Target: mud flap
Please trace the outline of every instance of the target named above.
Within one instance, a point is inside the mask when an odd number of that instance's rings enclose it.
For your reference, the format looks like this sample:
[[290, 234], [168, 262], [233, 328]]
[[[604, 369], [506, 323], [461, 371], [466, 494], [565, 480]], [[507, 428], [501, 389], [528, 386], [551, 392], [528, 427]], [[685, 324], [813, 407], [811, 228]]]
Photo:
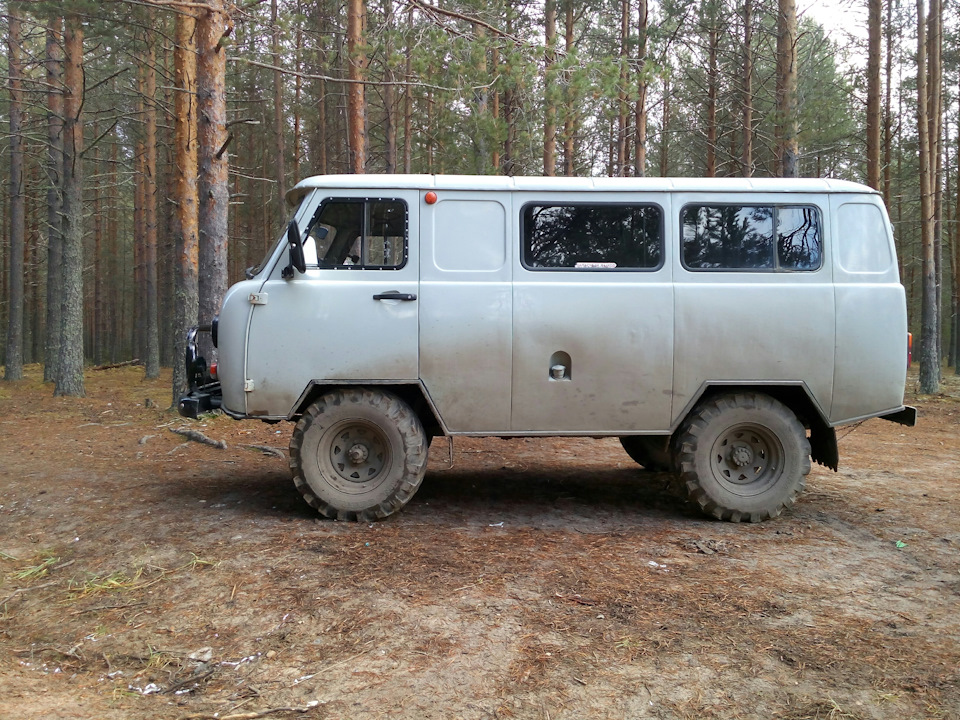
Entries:
[[839, 453], [836, 430], [822, 423], [816, 423], [811, 426], [810, 443], [812, 460], [834, 471], [838, 471], [839, 461]]

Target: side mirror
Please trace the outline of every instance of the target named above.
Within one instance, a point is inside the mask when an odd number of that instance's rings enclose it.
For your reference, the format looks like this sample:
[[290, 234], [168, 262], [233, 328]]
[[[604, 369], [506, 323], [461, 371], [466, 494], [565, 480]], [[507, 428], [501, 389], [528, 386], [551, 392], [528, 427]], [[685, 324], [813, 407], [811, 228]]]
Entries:
[[[289, 247], [289, 257], [290, 267], [294, 268], [301, 273], [305, 273], [306, 267], [305, 258], [299, 228], [295, 220], [291, 220], [288, 225], [287, 236], [287, 240]], [[288, 275], [284, 273], [285, 278]]]

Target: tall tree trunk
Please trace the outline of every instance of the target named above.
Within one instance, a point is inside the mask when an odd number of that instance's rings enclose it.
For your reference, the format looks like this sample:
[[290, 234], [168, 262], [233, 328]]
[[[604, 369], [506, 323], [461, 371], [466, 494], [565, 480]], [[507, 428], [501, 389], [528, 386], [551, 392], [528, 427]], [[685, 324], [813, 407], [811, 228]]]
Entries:
[[[286, 186], [283, 92], [283, 78], [280, 70], [273, 70], [273, 105], [275, 144], [276, 150], [275, 163], [277, 182], [277, 223], [281, 222], [286, 216], [285, 194]], [[273, 65], [278, 68], [281, 64], [280, 55], [280, 43], [277, 0], [271, 0], [271, 41]], [[208, 4], [219, 9], [223, 7], [223, 0], [207, 0]], [[201, 293], [201, 323], [204, 323], [203, 298]], [[198, 74], [202, 72], [203, 57], [198, 66]], [[203, 122], [202, 108], [199, 122]], [[201, 26], [205, 22], [201, 16]], [[219, 35], [214, 42], [220, 41]], [[204, 192], [201, 187], [201, 199]], [[218, 54], [223, 58], [223, 51]]]
[[62, 209], [61, 188], [63, 168], [63, 98], [61, 88], [63, 80], [62, 17], [56, 16], [49, 19], [46, 34], [45, 62], [47, 89], [47, 160], [46, 165], [47, 185], [47, 289], [46, 312], [44, 382], [53, 382], [57, 375], [56, 371], [59, 353], [60, 317], [62, 290], [62, 242], [61, 213]]
[[[302, 62], [302, 27], [298, 22], [295, 37], [295, 62], [297, 74], [295, 78], [294, 117], [293, 162], [292, 175], [294, 183], [300, 181], [301, 149], [301, 110], [302, 80], [301, 75], [303, 71]], [[286, 208], [283, 217], [286, 218]]]
[[646, 100], [648, 87], [646, 69], [648, 14], [647, 0], [638, 0], [638, 7], [639, 11], [638, 26], [637, 70], [638, 74], [637, 87], [638, 95], [635, 107], [635, 129], [634, 158], [635, 176], [640, 177], [646, 177], [646, 155], [647, 117]]
[[25, 230], [24, 141], [22, 130], [23, 115], [22, 66], [22, 21], [19, 3], [10, 1], [7, 40], [10, 106], [9, 113], [10, 141], [10, 170], [9, 187], [10, 209], [10, 231], [8, 320], [4, 379], [8, 381], [21, 380], [23, 375], [24, 260]]
[[669, 125], [671, 117], [670, 102], [670, 92], [669, 69], [668, 67], [664, 79], [663, 95], [661, 111], [660, 145], [659, 150], [659, 171], [660, 177], [667, 177], [669, 173]]
[[55, 396], [81, 396], [85, 395], [84, 378], [83, 317], [83, 219], [82, 194], [83, 170], [82, 164], [83, 138], [82, 108], [84, 87], [83, 72], [83, 29], [80, 17], [74, 13], [66, 17], [65, 38], [64, 107], [63, 243], [63, 285], [58, 370], [54, 392]]
[[[198, 289], [199, 297], [199, 325], [208, 326], [219, 311], [226, 290], [228, 277], [227, 266], [228, 255], [227, 233], [229, 194], [228, 177], [225, 74], [226, 66], [225, 52], [220, 44], [232, 29], [222, 0], [208, 0], [209, 10], [201, 12], [197, 26], [197, 71], [198, 183], [199, 205], [198, 219], [199, 261]], [[201, 353], [209, 361], [213, 361], [215, 352], [208, 334], [202, 336]]]
[[705, 177], [716, 177], [717, 136], [717, 112], [719, 81], [718, 54], [719, 35], [717, 10], [713, 0], [708, 0], [709, 6], [708, 54], [707, 99], [707, 126], [706, 133], [707, 139]]
[[[572, 83], [568, 79], [567, 86], [563, 136], [563, 155], [564, 175], [570, 177], [575, 176], [575, 139], [577, 124], [578, 112], [576, 105], [575, 91]], [[574, 0], [564, 0], [564, 45], [566, 56], [570, 56], [574, 49], [574, 35], [575, 25]], [[645, 6], [646, 0], [639, 0]]]
[[391, 35], [395, 20], [394, 15], [393, 0], [383, 0], [382, 5], [384, 27], [384, 80], [387, 84], [383, 88], [384, 120], [385, 150], [385, 173], [396, 173], [397, 167], [397, 146], [395, 92], [393, 84], [394, 76], [392, 63], [393, 57], [393, 39]]
[[[145, 286], [145, 377], [152, 380], [159, 376], [160, 362], [159, 324], [158, 242], [157, 202], [158, 198], [157, 165], [157, 150], [156, 57], [154, 33], [148, 28], [145, 58], [145, 154], [144, 219], [145, 227], [144, 264]], [[152, 29], [154, 13], [151, 9], [149, 25]]]
[[413, 8], [411, 4], [407, 13], [407, 27], [408, 35], [404, 75], [407, 84], [404, 88], [404, 144], [403, 153], [404, 159], [403, 172], [409, 175], [412, 171], [412, 146], [413, 142], [412, 133], [413, 100], [412, 91], [412, 81], [413, 77], [412, 66], [412, 59], [413, 49], [411, 44], [413, 40]]
[[753, 59], [752, 36], [753, 31], [752, 0], [744, 0], [743, 20], [744, 28], [742, 106], [741, 173], [743, 177], [751, 177], [753, 173], [753, 74]]
[[366, 114], [364, 84], [366, 61], [364, 47], [364, 28], [366, 16], [365, 0], [347, 0], [347, 40], [349, 79], [347, 90], [348, 110], [347, 114], [348, 126], [348, 142], [350, 154], [350, 164], [352, 172], [356, 174], [364, 174], [366, 166], [366, 145], [365, 130]]
[[888, 210], [891, 206], [892, 156], [893, 139], [892, 134], [892, 95], [893, 39], [893, 2], [888, 0], [885, 33], [886, 44], [885, 53], [885, 81], [883, 123], [883, 198]]
[[182, 359], [185, 353], [186, 331], [198, 322], [198, 228], [197, 183], [196, 88], [196, 48], [194, 36], [196, 18], [184, 12], [176, 14], [175, 81], [177, 89], [174, 109], [177, 183], [176, 200], [180, 233], [177, 239], [178, 259], [178, 272], [176, 278], [176, 310], [174, 368], [172, 388], [174, 406], [187, 388], [186, 372]]
[[776, 112], [778, 176], [792, 178], [798, 177], [798, 141], [796, 51], [797, 21], [795, 0], [779, 0], [777, 40], [777, 73]]
[[932, 192], [933, 183], [930, 150], [930, 127], [928, 123], [928, 92], [927, 33], [924, 0], [917, 0], [918, 32], [917, 61], [917, 117], [919, 144], [921, 216], [921, 249], [922, 271], [920, 360], [920, 391], [927, 394], [938, 392], [940, 383], [939, 362], [939, 349], [936, 344], [939, 315], [936, 303], [937, 291], [934, 242], [935, 222]]
[[928, 68], [927, 87], [928, 91], [927, 112], [929, 128], [929, 143], [933, 221], [934, 225], [934, 268], [936, 284], [936, 296], [935, 300], [937, 320], [935, 346], [937, 354], [937, 370], [939, 383], [943, 343], [942, 338], [942, 284], [943, 270], [942, 227], [942, 184], [943, 180], [942, 167], [943, 158], [941, 137], [943, 128], [942, 111], [942, 20], [943, 8], [941, 0], [931, 0], [928, 22], [927, 44]]
[[881, 189], [880, 160], [881, 132], [881, 85], [880, 81], [882, 0], [868, 0], [868, 51], [867, 74], [867, 111], [866, 120], [867, 184], [877, 190]]
[[556, 0], [545, 0], [544, 12], [545, 50], [544, 83], [544, 110], [543, 175], [548, 176], [554, 176], [556, 171], [556, 111], [555, 100], [553, 96], [556, 33]]
[[619, 51], [620, 70], [619, 76], [616, 151], [616, 175], [622, 177], [627, 175], [628, 139], [627, 141], [629, 111], [627, 90], [629, 53], [629, 17], [630, 5], [629, 0], [621, 0], [620, 46]]

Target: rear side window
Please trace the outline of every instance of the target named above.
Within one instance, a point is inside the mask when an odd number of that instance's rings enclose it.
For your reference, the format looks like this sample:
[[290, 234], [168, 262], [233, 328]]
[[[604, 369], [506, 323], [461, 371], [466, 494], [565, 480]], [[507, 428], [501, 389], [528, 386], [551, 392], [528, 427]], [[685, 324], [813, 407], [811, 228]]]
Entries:
[[822, 262], [822, 227], [819, 210], [813, 206], [723, 205], [702, 205], [685, 206], [681, 214], [682, 236], [682, 257], [684, 266], [692, 270], [810, 271], [820, 269]]
[[529, 204], [523, 208], [523, 265], [531, 269], [570, 269], [598, 271], [619, 269], [650, 270], [660, 267], [663, 254], [662, 211], [658, 206], [639, 204], [567, 204], [563, 205]]
[[308, 264], [328, 268], [398, 269], [406, 263], [407, 207], [403, 201], [395, 200], [336, 199], [325, 201], [310, 222], [308, 236], [304, 243], [305, 256]]

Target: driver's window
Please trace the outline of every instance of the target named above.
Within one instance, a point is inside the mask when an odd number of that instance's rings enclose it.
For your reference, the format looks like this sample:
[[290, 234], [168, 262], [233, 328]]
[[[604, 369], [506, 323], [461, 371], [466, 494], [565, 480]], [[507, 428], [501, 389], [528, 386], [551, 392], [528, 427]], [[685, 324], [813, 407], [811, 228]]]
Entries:
[[406, 204], [397, 200], [369, 200], [337, 199], [325, 201], [310, 224], [310, 229], [304, 243], [305, 261], [309, 265], [331, 268], [356, 268], [397, 269], [406, 263]]

